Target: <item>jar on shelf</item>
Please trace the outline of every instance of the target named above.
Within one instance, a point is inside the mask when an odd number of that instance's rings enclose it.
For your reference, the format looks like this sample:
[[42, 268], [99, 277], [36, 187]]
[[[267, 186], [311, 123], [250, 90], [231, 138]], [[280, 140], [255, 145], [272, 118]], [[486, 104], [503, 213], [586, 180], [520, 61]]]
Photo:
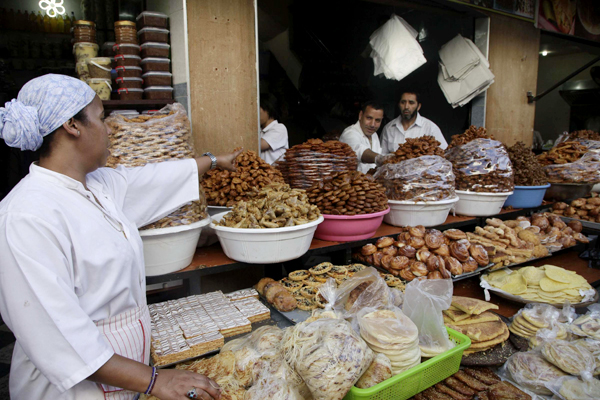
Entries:
[[73, 30], [74, 40], [75, 43], [82, 42], [96, 43], [96, 35], [95, 22], [83, 20], [79, 20], [74, 22], [73, 26]]
[[115, 29], [115, 35], [116, 43], [119, 44], [123, 43], [138, 44], [138, 39], [137, 34], [136, 23], [131, 21], [117, 21], [114, 23]]

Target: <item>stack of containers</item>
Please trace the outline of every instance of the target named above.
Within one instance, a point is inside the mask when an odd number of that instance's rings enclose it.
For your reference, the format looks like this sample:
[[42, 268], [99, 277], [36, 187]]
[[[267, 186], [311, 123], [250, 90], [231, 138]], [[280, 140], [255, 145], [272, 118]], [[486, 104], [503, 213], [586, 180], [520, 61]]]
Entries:
[[110, 71], [110, 58], [98, 57], [99, 47], [96, 42], [96, 30], [94, 22], [82, 20], [74, 21], [72, 32], [73, 32], [73, 51], [76, 62], [76, 72], [79, 78], [89, 84], [92, 89], [97, 93], [101, 100], [109, 100], [112, 89]]
[[138, 43], [138, 36], [135, 22], [123, 20], [114, 22], [115, 30], [115, 36], [116, 42], [113, 46], [113, 50], [115, 54], [114, 58], [116, 65], [117, 76], [116, 81], [119, 87], [118, 94], [120, 100], [139, 100], [143, 98], [142, 80], [141, 76], [142, 72], [140, 65], [141, 60], [140, 55], [140, 47]]
[[137, 18], [138, 35], [141, 43], [141, 64], [143, 72], [142, 76], [144, 84], [144, 98], [156, 100], [161, 99], [173, 99], [172, 75], [170, 72], [170, 60], [169, 56], [170, 52], [168, 23], [168, 19], [167, 15], [159, 12], [143, 11]]

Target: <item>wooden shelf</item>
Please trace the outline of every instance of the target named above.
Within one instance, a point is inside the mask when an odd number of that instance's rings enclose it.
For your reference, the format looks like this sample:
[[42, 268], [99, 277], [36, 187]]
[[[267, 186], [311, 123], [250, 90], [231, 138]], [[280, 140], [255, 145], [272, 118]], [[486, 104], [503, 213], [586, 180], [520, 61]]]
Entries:
[[175, 100], [171, 99], [166, 100], [108, 100], [102, 102], [105, 110], [128, 109], [134, 109], [138, 111], [148, 110], [155, 109], [159, 109], [165, 106], [165, 105], [175, 103]]

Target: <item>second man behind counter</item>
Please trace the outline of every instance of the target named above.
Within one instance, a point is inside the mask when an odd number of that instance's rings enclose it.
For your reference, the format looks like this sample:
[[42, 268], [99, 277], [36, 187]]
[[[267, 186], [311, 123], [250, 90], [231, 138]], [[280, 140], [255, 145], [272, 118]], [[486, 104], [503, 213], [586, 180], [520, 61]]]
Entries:
[[358, 117], [358, 121], [345, 129], [340, 137], [339, 141], [347, 143], [357, 155], [358, 161], [358, 171], [366, 173], [371, 169], [376, 167], [378, 161], [382, 160], [381, 154], [382, 150], [379, 138], [377, 132], [384, 117], [383, 104], [375, 101], [369, 101], [364, 103]]
[[280, 158], [289, 147], [288, 136], [288, 131], [284, 124], [278, 122], [280, 115], [280, 108], [278, 100], [273, 94], [267, 93], [260, 94], [260, 115], [261, 137], [260, 142], [261, 156], [267, 163], [272, 164]]

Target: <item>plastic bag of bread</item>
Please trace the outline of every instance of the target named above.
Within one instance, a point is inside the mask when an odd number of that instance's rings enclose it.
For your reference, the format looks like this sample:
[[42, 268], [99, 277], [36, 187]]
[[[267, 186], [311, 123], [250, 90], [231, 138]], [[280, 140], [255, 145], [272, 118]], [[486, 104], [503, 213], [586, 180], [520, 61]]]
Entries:
[[444, 352], [452, 348], [456, 345], [450, 340], [446, 329], [444, 323], [442, 311], [448, 309], [452, 303], [453, 284], [451, 279], [415, 279], [406, 286], [403, 306], [402, 311], [414, 322], [418, 329], [419, 333], [419, 344], [423, 357], [433, 357]]
[[544, 395], [550, 395], [553, 393], [546, 387], [546, 383], [552, 382], [566, 375], [569, 375], [546, 360], [539, 351], [529, 351], [527, 352], [520, 352], [516, 353], [509, 358], [501, 370], [501, 374], [503, 374], [510, 380], [537, 394]]
[[585, 348], [575, 343], [556, 339], [558, 340], [545, 341], [538, 347], [546, 360], [567, 373], [573, 375], [580, 376], [585, 380], [592, 379], [596, 366], [595, 360], [592, 354]]
[[283, 358], [282, 353], [278, 350], [277, 356], [275, 357], [262, 356], [254, 365], [252, 373], [253, 382], [259, 382], [266, 379], [277, 379], [286, 382], [305, 399], [308, 400], [312, 398], [312, 396], [305, 382], [300, 376]]
[[385, 188], [387, 198], [393, 200], [421, 202], [445, 200], [455, 198], [455, 177], [452, 168], [452, 164], [444, 158], [437, 156], [422, 156], [417, 158], [406, 160], [396, 164], [385, 164], [376, 171], [374, 178]]
[[593, 373], [594, 376], [600, 376], [600, 341], [592, 339], [579, 339], [572, 342], [577, 345], [588, 350], [593, 357], [596, 365], [595, 369]]
[[565, 376], [553, 382], [547, 383], [547, 388], [555, 395], [552, 399], [569, 400], [589, 400], [598, 399], [600, 391], [600, 381], [596, 379], [587, 380], [569, 376]]
[[390, 293], [388, 285], [376, 269], [372, 267], [368, 267], [356, 273], [349, 279], [340, 284], [335, 293], [335, 302], [333, 308], [337, 311], [341, 313], [344, 318], [348, 319], [356, 315], [358, 311], [366, 307], [385, 308], [390, 304]]
[[449, 148], [446, 152], [446, 159], [452, 163], [454, 172], [456, 179], [456, 190], [479, 192], [508, 192], [512, 191], [514, 187], [513, 178], [513, 170], [508, 153], [504, 145], [500, 142], [495, 140], [479, 138], [464, 144]]
[[[329, 307], [316, 316], [287, 329], [284, 334], [282, 352], [284, 359], [300, 376], [306, 383], [312, 395], [315, 400], [341, 400], [367, 369], [374, 358], [374, 354], [364, 341], [352, 328], [348, 322], [336, 316]], [[335, 299], [328, 293], [323, 294], [330, 305], [335, 303]]]
[[271, 377], [265, 377], [254, 383], [254, 385], [247, 390], [244, 400], [262, 400], [269, 399], [292, 400], [304, 400], [304, 397], [298, 392], [294, 386], [284, 380]]
[[595, 339], [600, 340], [600, 304], [593, 304], [588, 307], [588, 312], [585, 314], [580, 316], [572, 322], [569, 326], [571, 332], [579, 337]]
[[367, 307], [362, 309], [358, 312], [357, 319], [361, 336], [373, 351], [384, 354], [390, 359], [392, 374], [396, 375], [409, 369], [421, 363], [421, 350], [419, 346], [419, 333], [417, 327], [400, 309], [393, 307], [389, 309], [379, 309]]
[[369, 388], [378, 384], [392, 377], [392, 368], [390, 359], [384, 353], [378, 353], [371, 364], [357, 382], [355, 386], [362, 389]]

